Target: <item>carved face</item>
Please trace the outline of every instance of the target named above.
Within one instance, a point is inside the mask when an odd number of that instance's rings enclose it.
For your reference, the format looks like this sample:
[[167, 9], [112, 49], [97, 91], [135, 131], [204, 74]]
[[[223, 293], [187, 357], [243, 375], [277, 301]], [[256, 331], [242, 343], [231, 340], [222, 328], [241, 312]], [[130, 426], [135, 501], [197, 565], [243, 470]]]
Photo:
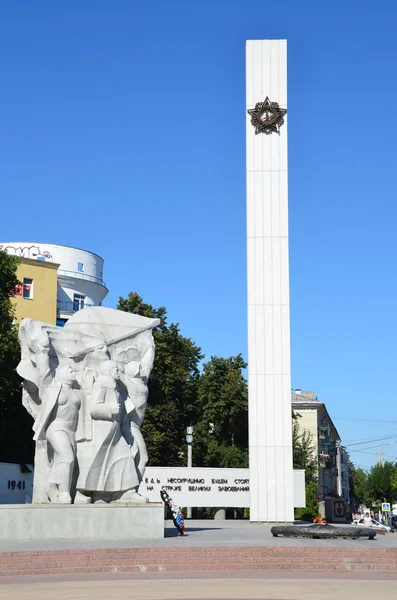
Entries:
[[71, 381], [75, 380], [76, 376], [76, 374], [74, 370], [73, 370], [71, 366], [68, 366], [67, 370], [67, 374]]
[[126, 375], [132, 378], [140, 375], [140, 371], [141, 367], [140, 368], [140, 363], [136, 361], [132, 361], [128, 363], [127, 363], [124, 368]]
[[57, 378], [62, 382], [71, 383], [75, 381], [76, 379], [76, 374], [73, 369], [70, 365], [66, 366], [63, 366], [58, 369], [57, 374]]
[[117, 380], [120, 378], [120, 374], [118, 366], [116, 365], [111, 368], [109, 372], [111, 377], [116, 380]]

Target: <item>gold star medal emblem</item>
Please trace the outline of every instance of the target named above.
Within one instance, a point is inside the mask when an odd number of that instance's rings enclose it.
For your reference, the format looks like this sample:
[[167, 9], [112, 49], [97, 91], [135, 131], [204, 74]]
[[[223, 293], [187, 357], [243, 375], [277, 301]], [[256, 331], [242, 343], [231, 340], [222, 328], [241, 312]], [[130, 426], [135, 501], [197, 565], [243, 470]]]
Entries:
[[267, 96], [265, 101], [256, 103], [254, 108], [247, 111], [251, 118], [251, 122], [255, 129], [255, 134], [263, 132], [267, 134], [274, 133], [280, 134], [280, 128], [284, 123], [284, 117], [288, 110], [280, 108], [278, 102], [271, 102]]

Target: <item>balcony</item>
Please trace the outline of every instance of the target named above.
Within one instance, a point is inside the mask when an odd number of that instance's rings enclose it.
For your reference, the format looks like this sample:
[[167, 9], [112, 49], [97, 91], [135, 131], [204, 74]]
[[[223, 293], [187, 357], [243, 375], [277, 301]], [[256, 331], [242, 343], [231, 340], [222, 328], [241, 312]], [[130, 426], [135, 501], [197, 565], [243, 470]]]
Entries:
[[320, 453], [319, 458], [319, 464], [320, 468], [330, 468], [331, 464], [331, 458], [329, 454], [324, 453]]
[[95, 283], [100, 285], [106, 287], [105, 282], [101, 279], [91, 275], [89, 275], [83, 272], [70, 270], [58, 269], [58, 276], [76, 279], [81, 279]]
[[74, 313], [82, 309], [87, 307], [91, 307], [96, 306], [93, 304], [89, 304], [85, 302], [80, 300], [72, 301], [73, 300], [67, 301], [61, 301], [57, 300], [57, 309], [58, 313]]
[[327, 426], [321, 426], [319, 429], [319, 439], [324, 440], [325, 440], [329, 437], [328, 428]]

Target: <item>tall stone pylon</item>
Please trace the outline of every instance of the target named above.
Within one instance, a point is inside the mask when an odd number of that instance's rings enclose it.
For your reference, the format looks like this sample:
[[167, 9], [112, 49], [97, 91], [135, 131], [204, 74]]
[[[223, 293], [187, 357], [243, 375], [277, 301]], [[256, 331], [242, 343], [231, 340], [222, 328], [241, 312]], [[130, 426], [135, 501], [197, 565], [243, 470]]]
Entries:
[[294, 519], [291, 414], [290, 325], [289, 291], [287, 116], [287, 40], [251, 40], [246, 42], [246, 111], [247, 227], [248, 332], [249, 433], [250, 505], [250, 518], [252, 522], [290, 522]]

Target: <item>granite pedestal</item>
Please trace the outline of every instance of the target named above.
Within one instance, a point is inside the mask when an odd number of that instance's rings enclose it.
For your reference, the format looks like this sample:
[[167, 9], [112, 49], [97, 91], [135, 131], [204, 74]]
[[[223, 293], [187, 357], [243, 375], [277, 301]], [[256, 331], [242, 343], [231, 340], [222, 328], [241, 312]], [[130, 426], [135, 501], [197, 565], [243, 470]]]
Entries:
[[161, 503], [131, 504], [111, 504], [100, 503], [87, 505], [51, 504], [0, 505], [0, 540], [35, 540], [58, 539], [94, 540], [107, 539], [118, 540], [135, 539], [162, 539], [164, 535], [164, 508]]

